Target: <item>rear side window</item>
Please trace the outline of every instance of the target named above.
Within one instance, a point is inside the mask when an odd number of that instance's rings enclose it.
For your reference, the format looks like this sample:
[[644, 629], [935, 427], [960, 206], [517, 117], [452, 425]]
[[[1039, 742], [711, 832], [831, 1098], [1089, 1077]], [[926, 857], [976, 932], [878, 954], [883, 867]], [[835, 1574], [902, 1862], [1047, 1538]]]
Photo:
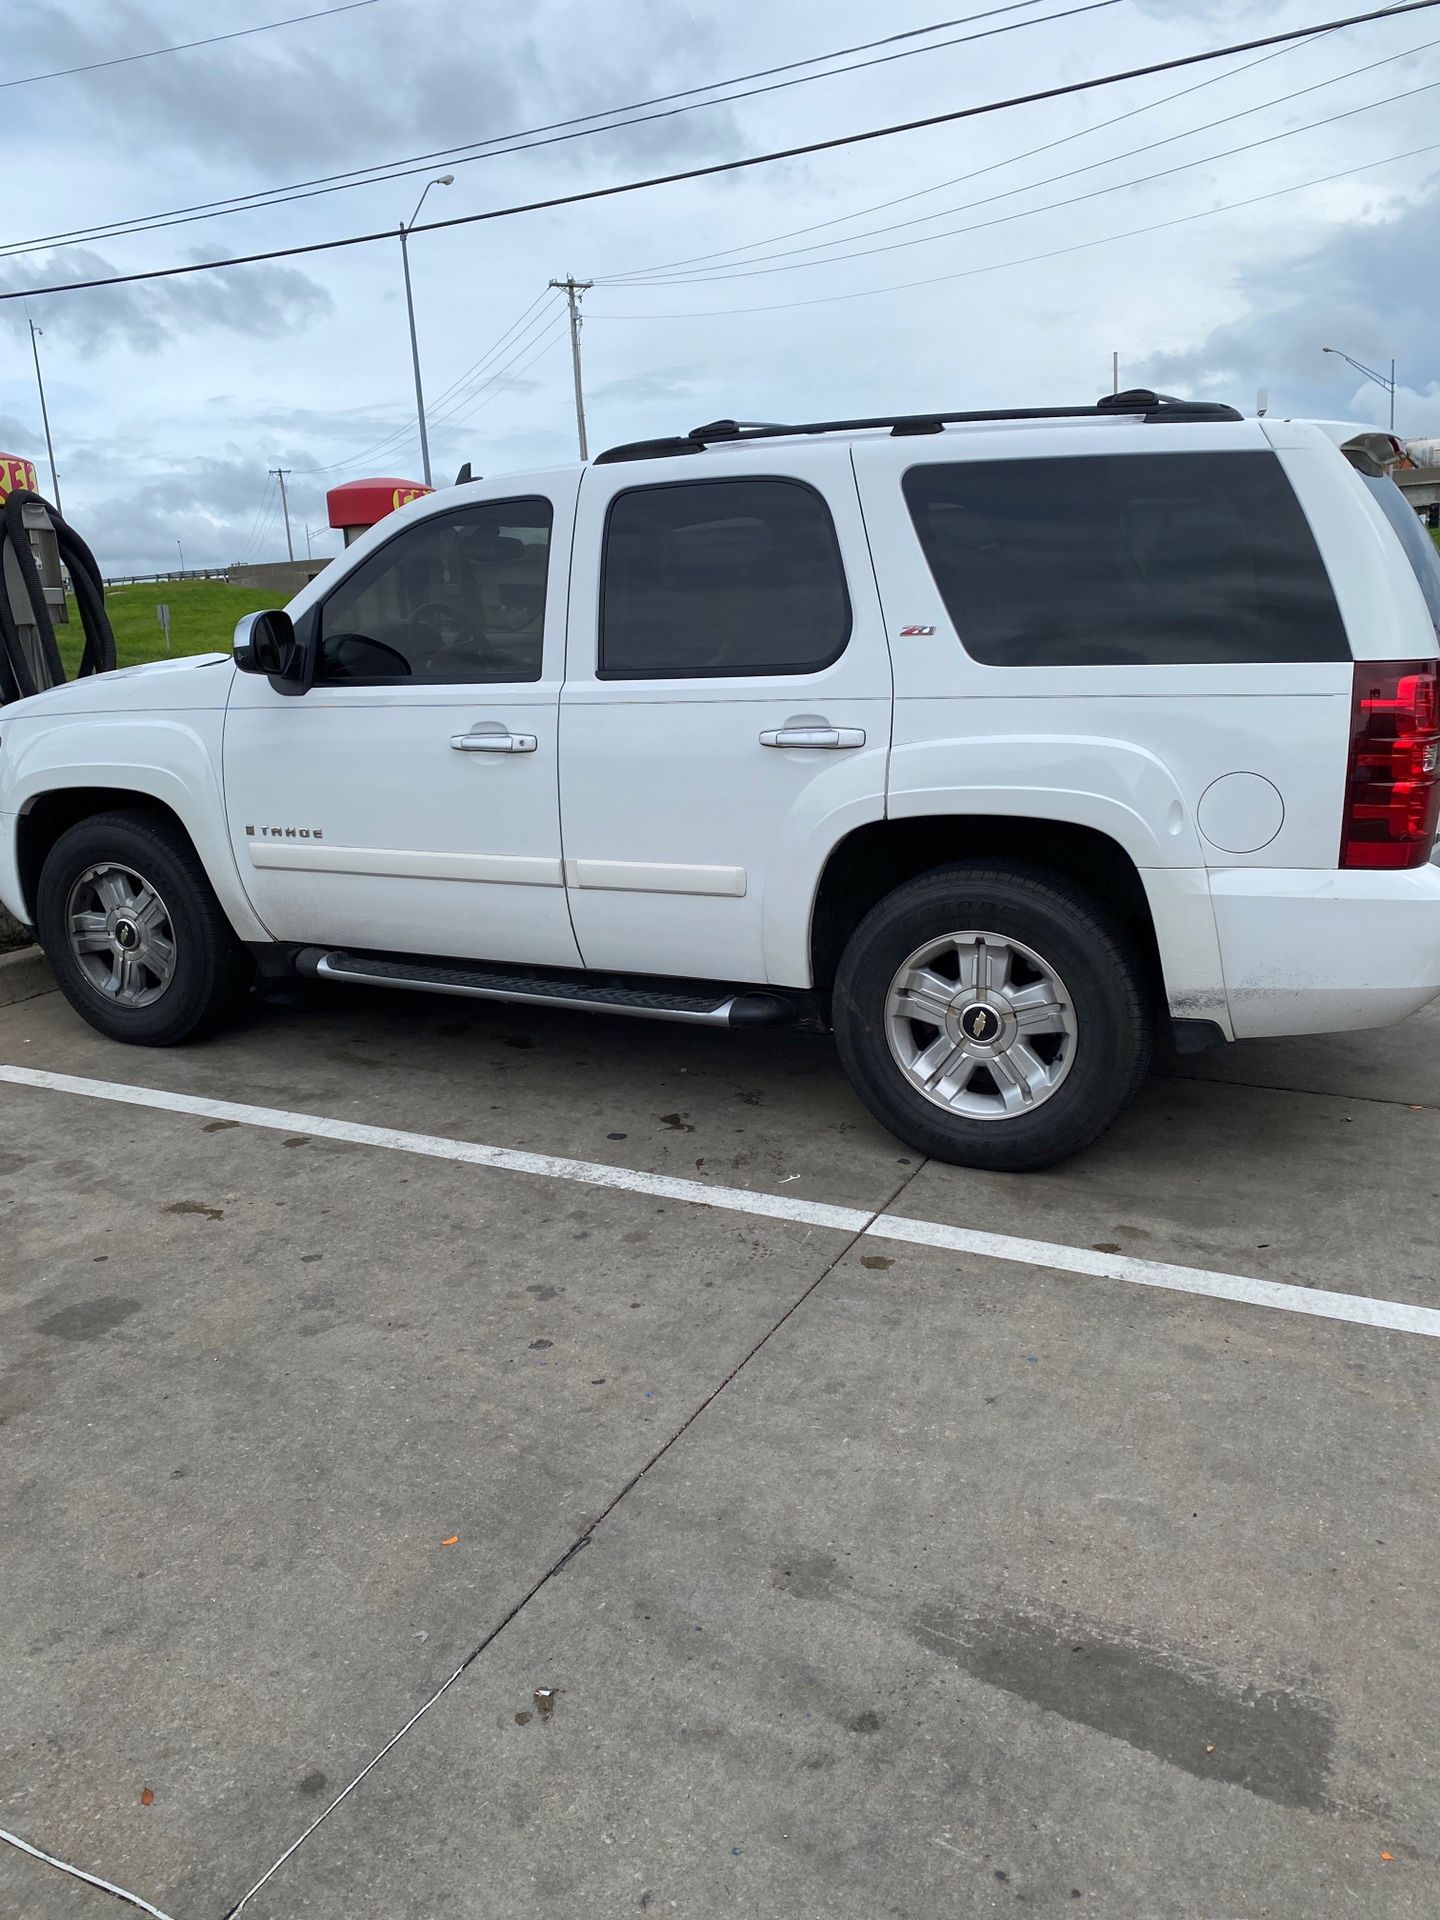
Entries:
[[1387, 476], [1361, 475], [1363, 483], [1375, 498], [1398, 537], [1423, 593], [1433, 622], [1440, 632], [1440, 553], [1398, 486]]
[[968, 653], [984, 664], [1012, 666], [1306, 662], [1350, 657], [1345, 632], [1318, 549], [1278, 460], [1268, 452], [1132, 454], [918, 466], [904, 475], [904, 496], [945, 607]]
[[814, 672], [832, 663], [844, 649], [850, 630], [850, 605], [832, 518], [822, 496], [801, 482], [777, 479], [734, 479], [628, 490], [610, 506], [605, 537], [598, 673], [600, 678], [692, 678]]

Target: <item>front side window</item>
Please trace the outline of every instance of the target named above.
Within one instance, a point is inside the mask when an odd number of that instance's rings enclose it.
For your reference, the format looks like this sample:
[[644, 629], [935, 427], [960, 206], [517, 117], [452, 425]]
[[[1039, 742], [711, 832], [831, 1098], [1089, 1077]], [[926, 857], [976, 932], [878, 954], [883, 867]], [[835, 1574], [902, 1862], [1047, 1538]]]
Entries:
[[547, 499], [530, 498], [507, 502], [478, 504], [425, 518], [402, 532], [357, 567], [322, 605], [317, 683], [408, 681], [435, 684], [529, 682], [540, 679], [552, 510]]
[[737, 479], [633, 489], [617, 496], [609, 510], [605, 540], [598, 671], [601, 678], [688, 678], [814, 672], [832, 663], [844, 649], [850, 630], [850, 606], [838, 544], [828, 508], [819, 494], [802, 482], [776, 479]]
[[1015, 666], [1310, 662], [1350, 658], [1347, 639], [1319, 551], [1280, 463], [1271, 452], [1106, 455], [919, 465], [904, 475], [904, 495], [925, 555], [951, 620], [968, 654], [986, 665]]

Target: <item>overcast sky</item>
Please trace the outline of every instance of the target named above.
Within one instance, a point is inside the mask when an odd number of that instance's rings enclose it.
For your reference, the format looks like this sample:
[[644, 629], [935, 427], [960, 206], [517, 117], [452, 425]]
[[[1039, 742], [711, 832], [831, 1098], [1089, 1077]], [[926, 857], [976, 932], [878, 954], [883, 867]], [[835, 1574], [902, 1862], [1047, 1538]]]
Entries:
[[[584, 302], [583, 352], [592, 449], [726, 415], [769, 419], [1089, 401], [1108, 388], [1112, 350], [1123, 382], [1226, 398], [1250, 411], [1266, 385], [1272, 411], [1385, 420], [1388, 400], [1321, 345], [1400, 371], [1399, 430], [1440, 434], [1440, 83], [1440, 38], [1440, 8], [1348, 31], [1258, 61], [1255, 55], [715, 179], [414, 238], [411, 249], [437, 481], [468, 461], [484, 475], [574, 459], [576, 430], [562, 300], [545, 282], [568, 271], [597, 283]], [[409, 177], [139, 234], [16, 253], [22, 243], [512, 135], [979, 12], [996, 0], [528, 0], [385, 0], [213, 45], [15, 86], [16, 80], [318, 10], [327, 0], [50, 0], [7, 10], [0, 62], [9, 152], [0, 288], [198, 260], [391, 227], [408, 218], [427, 177], [454, 166], [455, 184], [430, 191], [424, 218], [456, 215], [824, 138], [1167, 58], [1344, 13], [1336, 0], [1127, 0], [1046, 22], [1081, 0], [1048, 0], [880, 49], [906, 58], [500, 157], [430, 163]], [[334, 552], [324, 490], [367, 473], [419, 477], [399, 243], [153, 283], [34, 298], [64, 507], [112, 573], [201, 564], [284, 556], [271, 467], [288, 466], [297, 551]], [[25, 313], [0, 304], [0, 450], [34, 457], [49, 489]], [[1018, 22], [1018, 30], [946, 47], [960, 35]]]

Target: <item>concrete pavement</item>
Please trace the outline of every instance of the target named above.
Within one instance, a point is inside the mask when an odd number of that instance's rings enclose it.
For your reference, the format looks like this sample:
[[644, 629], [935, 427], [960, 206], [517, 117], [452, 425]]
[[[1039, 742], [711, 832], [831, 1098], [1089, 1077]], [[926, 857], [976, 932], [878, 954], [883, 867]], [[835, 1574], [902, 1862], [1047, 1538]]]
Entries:
[[[1120, 1918], [1428, 1913], [1440, 1823], [1427, 1755], [1437, 1715], [1432, 1340], [808, 1226], [25, 1088], [0, 1087], [0, 1410], [7, 1607], [0, 1619], [0, 1827], [131, 1890], [175, 1920], [220, 1920], [292, 1848], [245, 1914], [487, 1920], [546, 1913], [831, 1916], [1100, 1912]], [[1083, 1161], [1024, 1180], [922, 1165], [863, 1115], [824, 1043], [338, 992], [277, 1003], [211, 1046], [160, 1055], [107, 1047], [53, 995], [0, 1010], [0, 1062], [434, 1133], [1291, 1283], [1440, 1305], [1431, 1231], [1440, 1122], [1440, 1022], [1428, 1014], [1389, 1035], [1235, 1048], [1151, 1085], [1133, 1116]], [[0, 1847], [2, 1920], [83, 1920], [116, 1903]]]

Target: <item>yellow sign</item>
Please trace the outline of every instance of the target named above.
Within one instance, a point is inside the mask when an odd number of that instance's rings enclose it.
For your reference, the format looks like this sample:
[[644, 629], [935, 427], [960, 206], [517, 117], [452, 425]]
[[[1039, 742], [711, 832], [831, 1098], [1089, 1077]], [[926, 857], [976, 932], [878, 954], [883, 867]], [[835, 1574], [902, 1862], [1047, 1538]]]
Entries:
[[434, 489], [422, 486], [417, 486], [406, 488], [395, 488], [392, 496], [392, 510], [397, 510], [404, 505], [424, 496]]
[[23, 490], [39, 492], [38, 476], [34, 465], [29, 461], [18, 456], [0, 454], [0, 501], [11, 493]]

